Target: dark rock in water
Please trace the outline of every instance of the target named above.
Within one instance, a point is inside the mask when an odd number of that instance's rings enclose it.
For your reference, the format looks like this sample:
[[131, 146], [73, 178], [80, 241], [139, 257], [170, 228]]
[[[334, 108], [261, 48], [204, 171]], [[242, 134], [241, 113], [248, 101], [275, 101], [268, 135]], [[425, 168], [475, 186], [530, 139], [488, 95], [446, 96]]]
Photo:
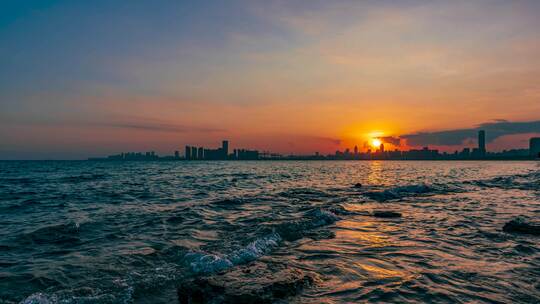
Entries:
[[362, 184], [361, 183], [358, 183], [354, 184], [353, 188], [362, 188]]
[[384, 218], [398, 218], [402, 216], [401, 213], [392, 211], [374, 211], [372, 215], [375, 217]]
[[526, 220], [522, 218], [516, 218], [507, 223], [503, 226], [503, 232], [516, 233], [529, 234], [536, 235], [540, 235], [540, 225], [538, 224], [533, 224], [526, 222]]
[[228, 272], [216, 274], [199, 278], [182, 285], [177, 288], [178, 299], [180, 304], [216, 303], [273, 303], [278, 300], [282, 299], [295, 295], [305, 287], [311, 285], [314, 281], [313, 276], [305, 273], [299, 269], [291, 268], [285, 265], [271, 262], [270, 263], [254, 262], [249, 264], [237, 267]]

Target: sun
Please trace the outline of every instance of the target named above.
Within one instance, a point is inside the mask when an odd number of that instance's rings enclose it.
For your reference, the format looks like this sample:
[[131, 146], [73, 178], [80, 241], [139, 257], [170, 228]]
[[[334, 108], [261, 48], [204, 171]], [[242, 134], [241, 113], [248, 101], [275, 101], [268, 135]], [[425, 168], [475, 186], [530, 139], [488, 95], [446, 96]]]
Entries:
[[380, 139], [376, 138], [373, 138], [371, 141], [371, 145], [376, 148], [379, 148], [382, 143]]

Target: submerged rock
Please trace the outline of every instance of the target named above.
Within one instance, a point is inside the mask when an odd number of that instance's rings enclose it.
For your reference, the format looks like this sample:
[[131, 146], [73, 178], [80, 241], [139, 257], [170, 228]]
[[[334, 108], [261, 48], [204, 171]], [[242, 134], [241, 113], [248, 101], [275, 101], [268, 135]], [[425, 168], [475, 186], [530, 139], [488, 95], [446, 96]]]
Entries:
[[402, 214], [398, 212], [390, 211], [375, 211], [371, 214], [375, 217], [384, 218], [398, 218], [402, 216]]
[[503, 227], [503, 232], [516, 233], [529, 234], [536, 235], [540, 235], [540, 224], [533, 224], [529, 223], [524, 219], [519, 217], [507, 222]]
[[215, 303], [271, 303], [295, 295], [305, 287], [311, 285], [314, 281], [313, 275], [304, 273], [301, 269], [291, 268], [283, 264], [273, 263], [254, 262], [249, 264], [237, 267], [231, 271], [198, 278], [179, 286], [177, 290], [179, 304]]

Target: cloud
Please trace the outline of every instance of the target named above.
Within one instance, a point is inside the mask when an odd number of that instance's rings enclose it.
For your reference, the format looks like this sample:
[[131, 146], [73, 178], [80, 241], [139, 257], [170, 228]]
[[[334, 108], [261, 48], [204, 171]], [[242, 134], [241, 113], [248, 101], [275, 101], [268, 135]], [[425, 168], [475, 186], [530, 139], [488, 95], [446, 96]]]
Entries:
[[89, 123], [88, 125], [104, 127], [120, 128], [127, 129], [142, 130], [146, 131], [167, 132], [179, 133], [194, 132], [210, 133], [217, 132], [223, 132], [224, 130], [216, 128], [200, 127], [180, 125], [167, 123], [145, 122], [108, 122], [104, 123]]
[[41, 117], [42, 118], [8, 119], [3, 123], [22, 125], [48, 126], [53, 127], [79, 127], [102, 128], [127, 129], [146, 131], [180, 133], [198, 132], [201, 133], [212, 133], [225, 132], [225, 129], [203, 126], [185, 125], [173, 123], [157, 119], [132, 116], [121, 116], [112, 115], [99, 119], [90, 119], [86, 118], [76, 119], [53, 119]]
[[474, 128], [449, 130], [433, 132], [422, 132], [403, 135], [399, 138], [406, 139], [409, 146], [414, 146], [437, 145], [443, 146], [454, 145], [460, 145], [468, 140], [476, 137], [479, 130], [486, 130], [486, 142], [492, 142], [498, 138], [507, 135], [531, 133], [540, 133], [540, 120], [523, 122], [513, 122], [501, 119], [498, 119], [494, 121], [481, 124]]
[[395, 146], [400, 146], [401, 144], [401, 138], [392, 136], [386, 136], [382, 137], [377, 138], [383, 142], [383, 143], [387, 143], [391, 144]]

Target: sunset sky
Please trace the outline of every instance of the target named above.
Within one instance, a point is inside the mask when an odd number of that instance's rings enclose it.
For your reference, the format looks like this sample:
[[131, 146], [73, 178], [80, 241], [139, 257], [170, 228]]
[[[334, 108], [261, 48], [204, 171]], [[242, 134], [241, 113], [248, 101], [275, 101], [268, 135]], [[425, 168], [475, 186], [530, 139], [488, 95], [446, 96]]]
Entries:
[[479, 127], [487, 129], [488, 151], [527, 147], [528, 138], [540, 132], [540, 1], [162, 1], [8, 1], [0, 3], [0, 159], [78, 159], [127, 151], [155, 151], [161, 154], [170, 154], [186, 145], [218, 146], [221, 139], [230, 139], [232, 148], [242, 147], [286, 153], [332, 153], [337, 149], [361, 147], [373, 136], [395, 143], [400, 137], [401, 149], [426, 145], [449, 151], [476, 144], [471, 139]]

